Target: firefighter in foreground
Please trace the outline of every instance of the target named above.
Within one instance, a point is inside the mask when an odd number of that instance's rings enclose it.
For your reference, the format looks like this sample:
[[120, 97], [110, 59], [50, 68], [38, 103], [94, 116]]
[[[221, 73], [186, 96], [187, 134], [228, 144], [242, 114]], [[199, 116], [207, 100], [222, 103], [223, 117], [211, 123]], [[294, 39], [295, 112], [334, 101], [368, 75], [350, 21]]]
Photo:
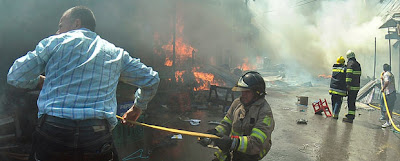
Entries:
[[348, 60], [346, 72], [346, 81], [348, 96], [348, 113], [344, 119], [343, 117], [343, 122], [353, 123], [353, 121], [355, 117], [355, 112], [356, 108], [355, 105], [356, 99], [358, 92], [360, 89], [361, 65], [357, 61], [355, 57], [355, 53], [353, 51], [349, 50], [346, 54]]
[[[240, 77], [236, 85], [231, 89], [234, 91], [241, 91], [241, 97], [234, 100], [229, 109], [226, 115], [221, 122], [221, 125], [219, 125], [214, 128], [207, 131], [208, 133], [220, 136], [220, 139], [211, 139], [214, 145], [218, 146], [220, 150], [214, 154], [217, 157], [213, 160], [222, 161], [254, 161], [261, 160], [269, 151], [271, 147], [271, 134], [274, 129], [275, 124], [270, 106], [265, 98], [266, 93], [265, 90], [265, 83], [259, 72], [250, 71]], [[204, 146], [211, 144], [208, 138], [203, 138], [198, 142]]]
[[331, 82], [330, 83], [330, 88], [329, 93], [331, 96], [332, 106], [332, 110], [334, 114], [332, 118], [337, 120], [339, 115], [343, 99], [347, 94], [346, 83], [346, 70], [345, 59], [341, 56], [337, 58], [337, 63], [333, 65]]

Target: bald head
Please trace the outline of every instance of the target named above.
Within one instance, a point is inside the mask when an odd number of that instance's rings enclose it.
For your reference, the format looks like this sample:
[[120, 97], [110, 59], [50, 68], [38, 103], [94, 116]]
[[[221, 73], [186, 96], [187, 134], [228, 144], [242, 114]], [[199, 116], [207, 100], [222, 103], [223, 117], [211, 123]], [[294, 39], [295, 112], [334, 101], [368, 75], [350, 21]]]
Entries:
[[73, 30], [81, 28], [86, 28], [92, 31], [95, 31], [96, 24], [94, 15], [92, 11], [88, 8], [83, 6], [78, 6], [71, 8], [64, 12], [64, 13], [60, 20], [59, 24], [59, 28], [57, 32], [57, 34], [59, 34], [67, 32], [71, 30]]
[[69, 9], [64, 13], [65, 15], [68, 11], [69, 13], [69, 18], [73, 21], [77, 19], [79, 19], [81, 22], [81, 27], [87, 28], [88, 29], [92, 31], [95, 31], [96, 23], [95, 17], [92, 11], [88, 8], [84, 6], [76, 6], [74, 7]]

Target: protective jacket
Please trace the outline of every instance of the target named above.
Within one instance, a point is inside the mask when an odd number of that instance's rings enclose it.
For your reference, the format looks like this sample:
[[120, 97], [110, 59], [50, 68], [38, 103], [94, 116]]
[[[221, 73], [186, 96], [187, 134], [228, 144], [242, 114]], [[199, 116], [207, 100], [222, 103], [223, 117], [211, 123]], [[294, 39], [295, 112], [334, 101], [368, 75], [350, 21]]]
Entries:
[[357, 91], [360, 89], [360, 83], [361, 71], [361, 67], [359, 63], [357, 62], [355, 58], [350, 58], [348, 61], [347, 65], [346, 74], [346, 82], [348, 90]]
[[[245, 106], [241, 103], [240, 98], [235, 99], [223, 120], [221, 121], [221, 125], [219, 125], [215, 128], [219, 134], [232, 136], [230, 137], [234, 138], [238, 138], [238, 145], [233, 151], [233, 158], [239, 158], [236, 156], [244, 156], [241, 158], [254, 158], [250, 160], [260, 160], [267, 154], [271, 147], [271, 134], [274, 129], [275, 124], [271, 108], [267, 101], [264, 99], [259, 99], [250, 105]], [[222, 151], [220, 151], [215, 153], [219, 160], [225, 160], [224, 155], [221, 155]]]
[[334, 64], [333, 67], [332, 72], [332, 76], [330, 84], [330, 88], [329, 93], [332, 95], [346, 96], [347, 95], [346, 82], [346, 65], [342, 64]]

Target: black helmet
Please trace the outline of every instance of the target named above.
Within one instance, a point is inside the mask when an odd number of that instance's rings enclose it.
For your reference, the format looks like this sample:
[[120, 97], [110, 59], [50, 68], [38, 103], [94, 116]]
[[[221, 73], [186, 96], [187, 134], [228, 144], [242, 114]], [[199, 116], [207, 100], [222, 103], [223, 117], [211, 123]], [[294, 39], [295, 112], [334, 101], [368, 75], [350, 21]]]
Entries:
[[265, 82], [261, 75], [258, 72], [254, 71], [249, 71], [239, 78], [238, 82], [236, 84], [232, 89], [232, 91], [245, 91], [252, 90], [259, 96], [263, 96], [266, 94], [265, 89]]

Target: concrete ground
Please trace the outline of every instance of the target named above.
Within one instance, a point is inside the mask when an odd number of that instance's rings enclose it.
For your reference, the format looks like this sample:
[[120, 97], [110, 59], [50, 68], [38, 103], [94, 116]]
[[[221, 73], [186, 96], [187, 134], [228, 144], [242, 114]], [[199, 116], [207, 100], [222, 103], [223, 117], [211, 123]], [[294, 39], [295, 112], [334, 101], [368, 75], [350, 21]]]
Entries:
[[[377, 160], [384, 161], [390, 161], [399, 160], [400, 154], [400, 134], [392, 131], [392, 128], [380, 128], [383, 122], [379, 121], [380, 111], [361, 104], [357, 104], [356, 118], [353, 124], [342, 122], [342, 119], [347, 112], [345, 105], [342, 105], [342, 110], [338, 121], [324, 115], [315, 115], [311, 103], [319, 99], [327, 99], [330, 108], [331, 106], [330, 96], [328, 93], [328, 85], [326, 81], [319, 84], [314, 84], [311, 86], [272, 86], [267, 89], [268, 93], [266, 97], [272, 108], [276, 125], [275, 129], [272, 135], [272, 147], [270, 151], [262, 161], [327, 161], [335, 160], [340, 161], [373, 161]], [[122, 160], [186, 161], [203, 161], [212, 160], [215, 149], [207, 148], [203, 147], [197, 143], [197, 137], [185, 136], [180, 140], [172, 140], [168, 138], [168, 133], [158, 131], [144, 128], [144, 139], [146, 143], [138, 143], [118, 147], [119, 155]], [[216, 126], [208, 123], [208, 121], [220, 121], [223, 116], [221, 107], [213, 107], [206, 109], [193, 109], [189, 112], [182, 114], [166, 110], [160, 110], [160, 112], [152, 115], [151, 119], [145, 120], [151, 123], [168, 127], [177, 128], [192, 131], [203, 132]], [[308, 107], [295, 105], [298, 101], [296, 96], [304, 96], [308, 97]], [[193, 126], [188, 123], [178, 118], [189, 118], [202, 120], [199, 126]], [[297, 119], [307, 119], [307, 124], [297, 124]], [[394, 116], [394, 120], [400, 120], [399, 116]], [[158, 141], [156, 145], [158, 148], [150, 144]], [[395, 121], [397, 125], [400, 122]]]
[[[352, 124], [340, 121], [348, 111], [343, 104], [342, 109], [338, 120], [319, 115], [315, 115], [311, 103], [319, 99], [327, 99], [329, 106], [331, 107], [330, 95], [328, 93], [328, 86], [322, 85], [319, 86], [310, 87], [277, 88], [270, 89], [267, 99], [273, 108], [274, 115], [276, 122], [276, 128], [273, 134], [273, 147], [269, 153], [263, 161], [271, 160], [286, 161], [296, 160], [307, 161], [326, 161], [330, 160], [351, 161], [383, 160], [391, 161], [398, 160], [400, 153], [400, 134], [392, 131], [392, 128], [380, 128], [383, 122], [379, 122], [380, 110], [375, 110], [361, 104], [357, 104], [356, 118]], [[295, 96], [309, 96], [309, 103], [306, 112], [300, 112], [299, 107], [294, 104], [297, 100]], [[308, 125], [303, 125], [297, 124], [296, 119], [304, 118], [308, 120]], [[399, 116], [394, 116], [394, 120], [399, 120]]]

